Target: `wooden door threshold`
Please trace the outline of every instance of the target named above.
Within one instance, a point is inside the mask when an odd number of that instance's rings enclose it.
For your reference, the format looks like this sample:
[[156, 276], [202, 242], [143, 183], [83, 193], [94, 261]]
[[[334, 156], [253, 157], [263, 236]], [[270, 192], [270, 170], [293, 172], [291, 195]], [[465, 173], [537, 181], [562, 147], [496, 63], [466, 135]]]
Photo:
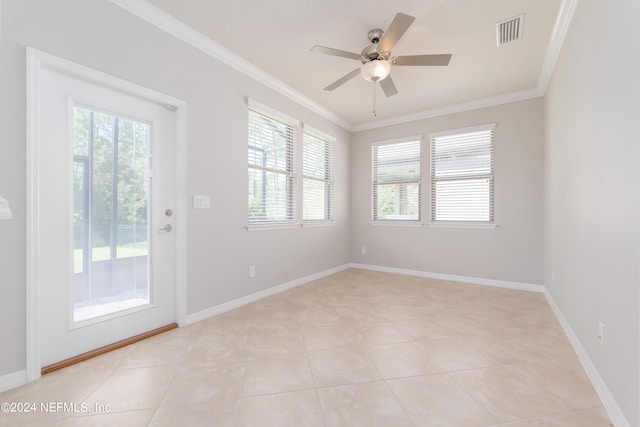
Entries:
[[41, 368], [41, 375], [43, 375], [84, 361], [97, 356], [126, 346], [143, 340], [150, 337], [163, 333], [170, 330], [178, 328], [178, 323], [172, 323], [162, 327], [136, 335], [132, 337], [107, 345], [73, 357], [45, 366]]

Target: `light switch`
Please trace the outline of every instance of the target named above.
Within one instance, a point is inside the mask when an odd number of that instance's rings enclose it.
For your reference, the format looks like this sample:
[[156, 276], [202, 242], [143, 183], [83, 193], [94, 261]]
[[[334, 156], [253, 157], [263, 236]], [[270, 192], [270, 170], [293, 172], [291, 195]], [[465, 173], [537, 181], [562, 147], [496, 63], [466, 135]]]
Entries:
[[193, 207], [197, 209], [206, 209], [210, 208], [210, 196], [202, 195], [194, 195], [193, 198]]

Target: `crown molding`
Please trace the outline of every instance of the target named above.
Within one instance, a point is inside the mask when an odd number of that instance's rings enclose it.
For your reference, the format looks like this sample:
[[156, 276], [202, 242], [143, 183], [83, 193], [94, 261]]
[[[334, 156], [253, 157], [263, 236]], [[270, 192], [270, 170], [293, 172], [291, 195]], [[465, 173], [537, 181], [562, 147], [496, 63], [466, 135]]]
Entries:
[[483, 108], [544, 96], [552, 75], [579, 0], [562, 0], [554, 28], [544, 58], [536, 88], [509, 93], [505, 94], [427, 110], [377, 121], [372, 121], [353, 125], [350, 131], [355, 132], [400, 124], [418, 120]]
[[272, 89], [347, 130], [351, 130], [352, 125], [341, 117], [312, 100], [256, 66], [219, 44], [154, 6], [146, 1], [134, 0], [109, 0], [114, 4], [209, 55], [217, 59], [240, 72]]
[[580, 0], [562, 0], [557, 19], [554, 28], [545, 56], [539, 77], [537, 88], [544, 96], [552, 76], [558, 58], [561, 51], [575, 11]]
[[395, 125], [456, 113], [483, 108], [514, 102], [521, 101], [542, 96], [543, 94], [537, 89], [529, 89], [471, 101], [440, 107], [381, 120], [366, 122], [352, 126], [351, 131], [355, 132]]
[[146, 1], [134, 0], [109, 0], [114, 4], [200, 50], [242, 73], [272, 89], [348, 131], [355, 132], [389, 126], [482, 108], [490, 107], [544, 96], [579, 0], [562, 0], [558, 15], [539, 75], [537, 86], [533, 88], [436, 108], [394, 117], [357, 124], [352, 124], [333, 112], [327, 109], [241, 57], [159, 9]]

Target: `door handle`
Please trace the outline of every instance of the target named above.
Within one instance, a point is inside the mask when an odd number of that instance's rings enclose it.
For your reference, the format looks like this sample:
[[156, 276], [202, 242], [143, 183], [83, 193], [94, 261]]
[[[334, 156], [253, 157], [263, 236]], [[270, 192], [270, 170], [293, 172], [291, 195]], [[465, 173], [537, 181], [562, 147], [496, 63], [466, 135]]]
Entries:
[[163, 227], [159, 228], [159, 231], [162, 232], [171, 232], [173, 227], [169, 224], [167, 224]]

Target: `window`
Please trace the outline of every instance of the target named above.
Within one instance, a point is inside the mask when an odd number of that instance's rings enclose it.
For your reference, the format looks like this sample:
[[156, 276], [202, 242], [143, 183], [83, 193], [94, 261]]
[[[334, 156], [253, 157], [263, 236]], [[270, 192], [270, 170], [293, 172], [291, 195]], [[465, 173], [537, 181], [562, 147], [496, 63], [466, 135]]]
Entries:
[[420, 138], [399, 142], [372, 144], [373, 221], [420, 221]]
[[149, 304], [151, 300], [148, 265], [150, 257], [149, 235], [150, 175], [151, 124], [99, 111], [76, 104], [73, 108], [73, 270], [74, 274], [73, 303], [73, 322], [79, 322], [138, 306]]
[[333, 216], [333, 142], [328, 140], [328, 138], [318, 136], [314, 133], [304, 132], [303, 139], [303, 221], [307, 222], [324, 221], [331, 221]]
[[294, 126], [286, 122], [249, 108], [248, 161], [249, 224], [286, 223], [295, 221], [294, 178]]
[[436, 223], [440, 222], [494, 224], [494, 211], [493, 207], [494, 193], [493, 131], [495, 124], [430, 135], [431, 153], [431, 222]]

